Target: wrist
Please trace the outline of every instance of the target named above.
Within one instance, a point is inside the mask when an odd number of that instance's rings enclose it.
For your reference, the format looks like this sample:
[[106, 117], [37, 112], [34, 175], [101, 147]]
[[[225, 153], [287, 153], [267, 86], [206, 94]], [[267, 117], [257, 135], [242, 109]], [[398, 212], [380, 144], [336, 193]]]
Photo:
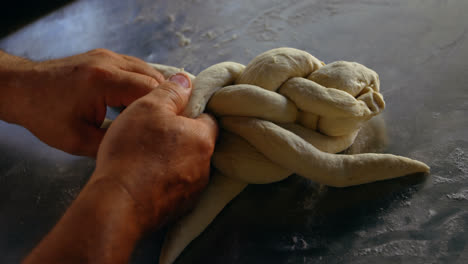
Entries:
[[20, 57], [10, 55], [0, 51], [0, 119], [10, 123], [21, 124], [22, 118], [22, 112], [28, 107], [31, 97], [28, 91], [33, 89], [31, 80], [34, 72], [34, 68], [37, 63]]
[[143, 234], [146, 227], [145, 221], [141, 219], [136, 205], [121, 186], [112, 181], [98, 180], [87, 184], [67, 211], [54, 228], [23, 262], [26, 263], [81, 263], [85, 262], [102, 263], [127, 263], [136, 244]]
[[83, 190], [82, 194], [87, 200], [97, 202], [99, 203], [99, 208], [104, 208], [104, 210], [110, 210], [114, 214], [120, 218], [127, 218], [131, 221], [125, 224], [131, 224], [133, 228], [138, 234], [143, 233], [150, 228], [150, 217], [145, 208], [139, 203], [135, 199], [121, 183], [113, 179], [101, 178], [94, 181], [92, 178], [96, 176], [94, 174], [90, 181]]
[[[141, 169], [134, 166], [134, 164], [143, 164], [133, 159], [127, 159], [123, 157], [118, 157], [119, 163], [108, 162], [104, 167], [98, 155], [96, 169], [92, 177], [89, 182], [93, 185], [96, 184], [102, 184], [119, 190], [121, 194], [131, 201], [135, 209], [134, 213], [137, 215], [141, 225], [144, 230], [151, 230], [162, 226], [167, 223], [168, 218], [166, 212], [161, 204], [165, 204], [166, 200], [164, 195], [160, 195], [156, 198], [154, 197], [155, 193], [162, 194], [161, 190], [154, 186], [153, 180], [161, 177], [157, 177], [160, 172], [153, 170]], [[149, 173], [152, 175], [147, 175]]]
[[170, 187], [168, 183], [160, 179], [167, 178], [163, 176], [163, 166], [158, 166], [156, 161], [152, 161], [152, 165], [134, 167], [134, 164], [146, 164], [140, 160], [132, 158], [128, 159], [121, 157], [118, 158], [119, 162], [112, 164], [108, 163], [103, 167], [98, 154], [96, 170], [90, 181], [92, 184], [101, 182], [119, 189], [127, 198], [131, 200], [135, 207], [135, 212], [144, 230], [150, 230], [162, 227], [175, 217], [173, 216], [174, 204], [171, 200], [175, 194], [181, 191]]

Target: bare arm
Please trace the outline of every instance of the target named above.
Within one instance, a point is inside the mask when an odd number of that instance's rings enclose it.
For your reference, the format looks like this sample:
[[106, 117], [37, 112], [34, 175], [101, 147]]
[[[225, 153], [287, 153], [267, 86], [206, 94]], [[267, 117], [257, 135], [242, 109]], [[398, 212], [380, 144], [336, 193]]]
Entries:
[[28, 69], [32, 67], [32, 62], [26, 59], [8, 54], [0, 50], [0, 119], [12, 123], [17, 123], [19, 119], [19, 113], [20, 109], [26, 106], [27, 102], [25, 97], [24, 84], [23, 86], [24, 80], [28, 74]]
[[109, 182], [97, 182], [86, 186], [59, 222], [53, 229], [22, 263], [127, 263], [135, 245], [149, 224], [135, 202], [131, 198], [124, 188], [115, 183]]

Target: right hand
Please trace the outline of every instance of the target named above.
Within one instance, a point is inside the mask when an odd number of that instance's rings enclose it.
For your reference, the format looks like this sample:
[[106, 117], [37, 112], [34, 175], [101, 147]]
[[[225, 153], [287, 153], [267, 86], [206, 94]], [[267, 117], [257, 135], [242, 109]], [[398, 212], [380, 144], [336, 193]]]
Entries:
[[103, 139], [98, 151], [95, 171], [88, 184], [110, 182], [112, 186], [118, 185], [128, 193], [136, 203], [143, 216], [148, 220], [149, 228], [158, 227], [179, 216], [192, 206], [198, 195], [208, 182], [211, 156], [214, 150], [218, 129], [214, 118], [206, 114], [201, 115], [195, 119], [188, 118], [180, 115], [184, 109], [191, 93], [191, 83], [189, 77], [180, 73], [173, 76], [167, 81], [162, 83], [150, 93], [134, 102], [123, 111], [110, 126]]

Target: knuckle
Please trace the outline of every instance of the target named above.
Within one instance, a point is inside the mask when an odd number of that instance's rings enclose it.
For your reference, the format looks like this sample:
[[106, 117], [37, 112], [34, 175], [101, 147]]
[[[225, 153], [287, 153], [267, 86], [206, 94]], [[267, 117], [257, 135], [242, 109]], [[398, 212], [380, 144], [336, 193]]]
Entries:
[[159, 84], [159, 82], [155, 79], [151, 77], [148, 76], [146, 82], [147, 87], [152, 88], [152, 89], [158, 86]]
[[114, 75], [110, 68], [98, 65], [89, 65], [87, 66], [88, 78], [93, 80], [108, 79], [112, 79]]
[[134, 61], [138, 63], [141, 63], [142, 65], [146, 65], [146, 61], [145, 63], [142, 59], [132, 56], [128, 56], [127, 58]]
[[212, 152], [214, 151], [215, 145], [215, 141], [204, 133], [196, 133], [197, 137], [196, 141], [197, 147], [200, 153], [206, 155], [211, 156]]
[[113, 55], [113, 52], [109, 50], [101, 48], [97, 48], [99, 49], [94, 49], [90, 51], [89, 50], [89, 54], [101, 57], [109, 57]]
[[187, 186], [188, 187], [189, 185], [191, 190], [190, 195], [197, 195], [201, 191], [203, 187], [207, 185], [209, 181], [209, 164], [206, 164], [199, 166], [199, 169], [191, 173], [182, 173], [178, 175], [179, 181], [181, 183]]
[[143, 97], [134, 102], [134, 107], [135, 107], [137, 111], [146, 112], [151, 112], [156, 110], [158, 106], [154, 101], [147, 97]]
[[154, 71], [155, 73], [156, 78], [158, 82], [159, 83], [160, 83], [164, 82], [165, 78], [163, 74], [160, 72], [156, 70]]

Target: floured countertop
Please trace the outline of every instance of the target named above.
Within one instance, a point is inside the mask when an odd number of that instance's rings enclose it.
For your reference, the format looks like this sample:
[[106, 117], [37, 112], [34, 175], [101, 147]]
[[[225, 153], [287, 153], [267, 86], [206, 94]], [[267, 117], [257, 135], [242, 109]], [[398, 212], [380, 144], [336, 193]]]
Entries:
[[[255, 56], [268, 49], [286, 46], [305, 50], [326, 63], [338, 60], [356, 61], [370, 67], [380, 75], [381, 87], [387, 105], [384, 115], [388, 145], [383, 151], [422, 160], [431, 167], [431, 176], [406, 178], [343, 189], [326, 188], [299, 177], [291, 177], [285, 181], [269, 185], [251, 185], [220, 214], [209, 228], [186, 249], [176, 263], [468, 263], [468, 74], [468, 1], [414, 0], [300, 0], [220, 1], [84, 0], [74, 2], [0, 40], [0, 48], [13, 54], [39, 60], [63, 57], [96, 48], [104, 48], [138, 57], [147, 61], [181, 67], [195, 74], [213, 64], [224, 61], [233, 61], [246, 64]], [[78, 193], [94, 169], [94, 160], [69, 155], [49, 147], [37, 140], [26, 129], [0, 122], [0, 263], [17, 263], [50, 229]], [[136, 249], [132, 263], [156, 263], [163, 236], [163, 230], [147, 236]]]

